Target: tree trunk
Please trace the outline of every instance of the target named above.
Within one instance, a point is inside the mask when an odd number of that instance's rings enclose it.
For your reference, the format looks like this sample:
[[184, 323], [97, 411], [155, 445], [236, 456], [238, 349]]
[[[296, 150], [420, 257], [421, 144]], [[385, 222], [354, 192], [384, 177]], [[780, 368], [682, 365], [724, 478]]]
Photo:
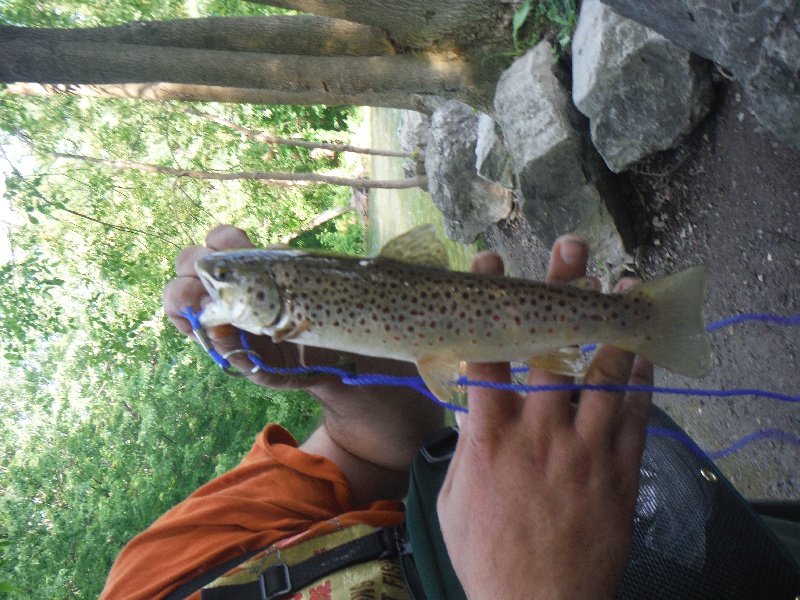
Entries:
[[[495, 68], [468, 58], [458, 49], [433, 46], [412, 51], [394, 46], [385, 33], [366, 25], [322, 17], [296, 16], [191, 19], [166, 22], [135, 22], [123, 26], [87, 29], [44, 29], [0, 26], [0, 82], [107, 86], [116, 84], [116, 93], [140, 98], [144, 93], [159, 99], [208, 100], [289, 104], [366, 105], [418, 108], [422, 103], [417, 97], [443, 96], [457, 98], [479, 107], [489, 106], [497, 75]], [[128, 83], [146, 87], [127, 88]]]
[[407, 47], [419, 48], [434, 45], [443, 46], [451, 44], [462, 49], [478, 46], [485, 48], [492, 46], [495, 52], [512, 51], [513, 45], [510, 33], [513, 15], [520, 2], [481, 0], [438, 0], [423, 2], [416, 0], [248, 0], [246, 1], [365, 24], [389, 32], [394, 42]]
[[213, 17], [164, 21], [136, 21], [117, 26], [90, 28], [32, 28], [0, 26], [0, 39], [21, 45], [30, 44], [79, 43], [126, 44], [142, 46], [185, 48], [269, 54], [290, 54], [310, 56], [375, 56], [396, 54], [395, 48], [385, 32], [365, 25], [331, 18], [308, 15], [274, 15], [270, 16], [226, 17]]

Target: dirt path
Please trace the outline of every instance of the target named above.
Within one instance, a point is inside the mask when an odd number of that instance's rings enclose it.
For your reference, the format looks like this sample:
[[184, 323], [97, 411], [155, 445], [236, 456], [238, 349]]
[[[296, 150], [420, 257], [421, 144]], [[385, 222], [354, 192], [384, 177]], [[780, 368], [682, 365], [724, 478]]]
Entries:
[[[682, 147], [662, 154], [638, 166], [631, 179], [639, 197], [634, 202], [642, 245], [635, 255], [638, 274], [649, 279], [694, 264], [706, 264], [710, 270], [706, 315], [709, 323], [741, 313], [773, 313], [786, 316], [800, 314], [800, 150], [782, 143], [758, 124], [749, 112], [747, 101], [738, 83], [718, 82], [718, 100], [711, 115]], [[711, 374], [700, 381], [681, 378], [660, 370], [656, 385], [713, 389], [756, 388], [800, 396], [800, 326], [786, 327], [762, 323], [750, 323], [723, 328], [712, 334], [716, 364]], [[726, 399], [659, 395], [655, 400], [671, 414], [705, 450], [720, 449], [757, 430], [776, 428], [800, 437], [800, 405], [749, 396]], [[779, 441], [760, 441], [717, 462], [734, 484], [747, 498], [800, 499], [800, 447]], [[545, 250], [519, 220], [501, 224], [488, 234], [489, 245], [498, 250], [516, 275], [539, 278], [543, 275]]]

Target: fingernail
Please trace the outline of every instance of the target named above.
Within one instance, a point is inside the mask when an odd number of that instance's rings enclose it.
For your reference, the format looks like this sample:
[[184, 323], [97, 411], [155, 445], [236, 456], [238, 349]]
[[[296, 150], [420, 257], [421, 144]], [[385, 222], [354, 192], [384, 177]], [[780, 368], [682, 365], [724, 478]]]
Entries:
[[587, 248], [586, 242], [580, 237], [572, 235], [562, 236], [558, 241], [559, 247], [559, 253], [561, 260], [570, 265], [579, 265], [583, 263], [585, 259]]

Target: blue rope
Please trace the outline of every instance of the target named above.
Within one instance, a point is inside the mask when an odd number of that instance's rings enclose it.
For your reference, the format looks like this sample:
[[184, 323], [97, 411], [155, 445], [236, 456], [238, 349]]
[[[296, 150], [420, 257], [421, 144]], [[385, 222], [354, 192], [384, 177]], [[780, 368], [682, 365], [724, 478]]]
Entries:
[[[786, 402], [800, 402], [800, 396], [791, 395], [756, 389], [711, 390], [704, 389], [649, 386], [582, 384], [570, 383], [532, 386], [528, 385], [482, 381], [473, 381], [462, 376], [456, 381], [456, 385], [522, 392], [571, 391], [588, 390], [612, 392], [641, 392], [714, 397], [755, 396]], [[457, 412], [468, 412], [468, 408], [443, 401], [430, 392], [421, 377], [378, 374], [357, 374], [334, 367], [314, 366], [307, 367], [279, 368], [266, 365], [251, 348], [244, 331], [240, 331], [241, 346], [254, 366], [252, 373], [259, 371], [277, 375], [330, 374], [340, 377], [342, 382], [347, 385], [404, 386], [413, 388], [444, 408]], [[699, 457], [717, 460], [737, 451], [750, 444], [767, 439], [774, 439], [800, 446], [800, 436], [794, 436], [780, 429], [769, 429], [759, 430], [741, 438], [729, 446], [716, 451], [705, 452], [685, 433], [667, 428], [653, 428], [647, 430], [648, 435], [670, 437], [682, 443]], [[187, 307], [180, 314], [189, 320], [199, 343], [207, 351], [214, 361], [230, 374], [233, 367], [227, 359], [214, 349], [199, 320], [200, 314]], [[770, 322], [785, 326], [800, 325], [800, 315], [785, 317], [773, 315], [748, 313], [711, 323], [707, 328], [709, 332], [725, 326], [749, 321]], [[513, 368], [512, 372], [525, 372], [527, 367]], [[597, 345], [582, 347], [584, 352], [593, 350]]]
[[800, 446], [800, 436], [794, 436], [782, 430], [773, 428], [758, 430], [740, 438], [728, 446], [716, 451], [704, 451], [684, 432], [670, 428], [660, 427], [648, 427], [647, 436], [669, 437], [681, 443], [700, 458], [710, 460], [718, 460], [742, 449], [748, 445], [762, 440], [776, 440]]

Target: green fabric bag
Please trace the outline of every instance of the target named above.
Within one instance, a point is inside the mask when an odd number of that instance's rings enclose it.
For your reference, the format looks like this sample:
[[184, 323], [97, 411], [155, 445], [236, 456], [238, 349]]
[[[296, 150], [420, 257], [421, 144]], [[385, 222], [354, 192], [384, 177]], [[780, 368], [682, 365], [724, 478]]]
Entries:
[[411, 547], [418, 574], [429, 600], [466, 600], [466, 595], [452, 567], [441, 532], [437, 512], [437, 498], [444, 481], [458, 438], [457, 429], [446, 428], [427, 441], [416, 457], [412, 465], [406, 515], [406, 534]]

